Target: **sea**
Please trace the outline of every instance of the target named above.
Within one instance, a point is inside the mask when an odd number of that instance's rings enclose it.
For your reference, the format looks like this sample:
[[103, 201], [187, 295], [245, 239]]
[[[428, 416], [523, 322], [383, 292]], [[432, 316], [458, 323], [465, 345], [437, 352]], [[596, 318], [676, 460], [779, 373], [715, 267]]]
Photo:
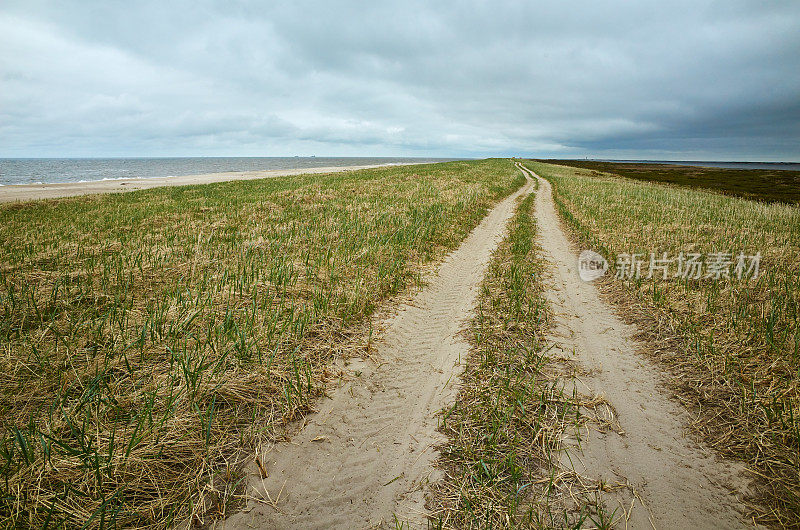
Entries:
[[309, 169], [323, 167], [340, 167], [385, 164], [427, 163], [456, 160], [452, 158], [380, 157], [207, 157], [185, 158], [24, 158], [20, 159], [0, 158], [0, 185], [61, 183], [180, 176], [212, 173], [294, 169]]

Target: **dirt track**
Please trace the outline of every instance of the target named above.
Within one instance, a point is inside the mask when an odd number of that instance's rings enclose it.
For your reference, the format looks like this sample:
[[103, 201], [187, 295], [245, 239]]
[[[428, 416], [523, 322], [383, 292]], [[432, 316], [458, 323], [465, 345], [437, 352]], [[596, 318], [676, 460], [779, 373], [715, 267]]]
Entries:
[[616, 508], [617, 528], [693, 529], [753, 527], [740, 515], [744, 508], [735, 492], [742, 492], [748, 486], [739, 464], [721, 460], [688, 439], [685, 427], [689, 420], [687, 412], [666, 396], [660, 370], [636, 352], [639, 346], [633, 338], [634, 329], [621, 321], [601, 298], [595, 286], [579, 279], [577, 257], [562, 229], [553, 203], [551, 184], [538, 176], [540, 184], [536, 199], [536, 215], [541, 246], [550, 265], [548, 300], [556, 316], [551, 339], [561, 351], [561, 355], [576, 362], [589, 373], [578, 381], [577, 391], [588, 396], [603, 396], [610, 406], [614, 426], [601, 432], [591, 428], [581, 433], [580, 450], [575, 446], [564, 459], [565, 466], [572, 467], [592, 483], [602, 479], [608, 490], [601, 496], [611, 512]]
[[[349, 364], [345, 383], [319, 405], [319, 410], [289, 443], [278, 444], [260, 455], [270, 476], [262, 480], [255, 464], [251, 467], [247, 486], [250, 499], [245, 509], [218, 526], [226, 528], [358, 528], [394, 526], [397, 521], [425, 527], [424, 490], [427, 482], [438, 478], [431, 466], [436, 456], [433, 446], [445, 440], [437, 431], [436, 413], [454, 400], [461, 359], [469, 352], [469, 345], [459, 334], [472, 308], [492, 251], [503, 237], [518, 197], [532, 190], [532, 181], [494, 208], [456, 251], [449, 255], [427, 285], [386, 322], [374, 357]], [[585, 368], [588, 374], [577, 382], [579, 393], [604, 396], [614, 414], [613, 429], [582, 431], [580, 446], [574, 440], [562, 462], [592, 483], [602, 480], [607, 485], [601, 499], [615, 513], [618, 528], [736, 528], [749, 526], [741, 514], [743, 507], [736, 494], [747, 486], [739, 465], [721, 461], [686, 437], [687, 413], [663, 392], [662, 375], [657, 368], [638, 354], [632, 328], [624, 324], [601, 298], [593, 285], [579, 280], [576, 255], [562, 229], [553, 204], [550, 184], [541, 178], [535, 206], [541, 245], [551, 265], [548, 297], [556, 316], [551, 338], [563, 354]]]
[[425, 524], [423, 489], [430, 477], [435, 456], [434, 445], [445, 440], [437, 431], [436, 413], [454, 400], [461, 360], [469, 351], [469, 345], [459, 334], [470, 314], [492, 252], [503, 237], [519, 196], [526, 194], [532, 189], [531, 181], [504, 200], [491, 211], [455, 251], [446, 258], [435, 275], [427, 279], [427, 285], [384, 324], [385, 330], [373, 358], [348, 365], [350, 380], [319, 405], [320, 412], [310, 417], [307, 425], [288, 443], [278, 445], [262, 456], [269, 474], [262, 482], [256, 469], [251, 469], [248, 488], [254, 498], [243, 511], [224, 522], [224, 528], [363, 528], [386, 525], [394, 527], [394, 517], [415, 527]]

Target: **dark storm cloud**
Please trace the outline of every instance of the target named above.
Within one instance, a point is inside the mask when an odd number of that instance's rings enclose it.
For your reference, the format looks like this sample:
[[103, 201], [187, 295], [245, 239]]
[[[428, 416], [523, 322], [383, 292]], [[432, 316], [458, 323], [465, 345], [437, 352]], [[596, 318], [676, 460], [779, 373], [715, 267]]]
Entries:
[[423, 155], [464, 156], [505, 155], [765, 159], [800, 159], [800, 4], [793, 2], [575, 2], [553, 5], [528, 2], [417, 3], [247, 2], [50, 2], [13, 0], [0, 8], [0, 156], [183, 155]]

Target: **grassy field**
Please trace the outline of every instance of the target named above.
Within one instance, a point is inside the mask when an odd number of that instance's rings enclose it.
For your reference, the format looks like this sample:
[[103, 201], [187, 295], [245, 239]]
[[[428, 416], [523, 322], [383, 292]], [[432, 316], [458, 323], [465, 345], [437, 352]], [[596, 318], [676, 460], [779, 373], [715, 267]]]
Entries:
[[762, 523], [795, 526], [800, 525], [800, 208], [790, 205], [761, 203], [708, 192], [625, 179], [591, 170], [528, 161], [525, 165], [553, 183], [557, 208], [586, 245], [605, 255], [614, 270], [615, 255], [637, 253], [643, 256], [697, 252], [761, 253], [761, 275], [756, 279], [661, 279], [633, 278], [606, 282], [611, 289], [620, 286], [632, 319], [638, 320], [654, 342], [653, 355], [669, 365], [679, 397], [697, 417], [692, 428], [723, 454], [746, 461], [760, 477], [758, 496], [764, 508], [756, 517]]
[[684, 166], [668, 164], [602, 162], [574, 160], [545, 160], [545, 162], [600, 172], [611, 173], [632, 179], [706, 189], [744, 198], [769, 202], [781, 202], [800, 205], [800, 171], [752, 169], [736, 169]]
[[346, 174], [318, 175], [162, 189], [0, 206], [0, 517], [8, 526], [163, 527], [190, 522], [199, 526], [221, 516], [237, 502], [243, 457], [260, 443], [281, 436], [281, 426], [306, 412], [336, 374], [328, 371], [331, 360], [369, 347], [368, 317], [378, 303], [417, 282], [421, 267], [454, 247], [476, 225], [491, 204], [520, 186], [524, 179], [509, 161], [491, 160], [365, 170]]
[[[559, 462], [563, 442], [584, 420], [580, 399], [571, 390], [570, 370], [565, 368], [563, 359], [551, 359], [546, 351], [544, 335], [550, 316], [541, 279], [545, 263], [535, 243], [536, 223], [533, 214], [535, 196], [531, 193], [519, 206], [510, 233], [496, 251], [482, 285], [476, 314], [470, 325], [470, 336], [473, 349], [467, 361], [459, 394], [453, 407], [442, 412], [441, 430], [449, 439], [439, 464], [445, 473], [445, 479], [438, 483], [434, 498], [432, 526], [440, 528], [582, 528], [604, 528], [610, 525], [611, 517], [594, 499], [574, 490], [573, 477]], [[578, 501], [570, 506], [563, 505], [564, 498]]]

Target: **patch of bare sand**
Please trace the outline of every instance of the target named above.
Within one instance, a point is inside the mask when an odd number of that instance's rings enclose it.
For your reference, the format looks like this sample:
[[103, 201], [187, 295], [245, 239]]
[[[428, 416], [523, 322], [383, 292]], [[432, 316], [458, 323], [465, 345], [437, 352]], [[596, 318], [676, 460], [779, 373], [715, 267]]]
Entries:
[[319, 404], [319, 412], [307, 418], [307, 424], [287, 443], [278, 444], [259, 455], [269, 476], [262, 480], [257, 465], [250, 466], [247, 482], [249, 501], [246, 508], [218, 526], [226, 528], [359, 528], [395, 526], [395, 518], [414, 527], [425, 526], [425, 485], [436, 478], [432, 465], [437, 455], [433, 447], [446, 439], [437, 430], [437, 413], [455, 399], [462, 358], [471, 348], [460, 333], [474, 306], [480, 284], [494, 249], [505, 235], [506, 226], [513, 213], [517, 197], [528, 193], [532, 187], [532, 181], [497, 205], [427, 281], [426, 286], [386, 321], [373, 358], [350, 363], [346, 382]]
[[722, 460], [690, 439], [685, 427], [689, 422], [688, 413], [665, 394], [664, 376], [655, 365], [636, 353], [641, 346], [634, 340], [635, 328], [625, 324], [601, 298], [595, 286], [579, 279], [576, 256], [560, 224], [553, 202], [550, 182], [528, 172], [540, 181], [536, 201], [536, 214], [540, 243], [550, 264], [549, 301], [555, 315], [551, 340], [563, 356], [578, 363], [587, 372], [577, 380], [578, 393], [604, 398], [606, 427], [585, 429], [570, 442], [562, 463], [596, 486], [602, 483], [601, 499], [610, 511], [615, 511], [618, 528], [699, 529], [753, 527], [742, 515], [745, 508], [740, 498], [747, 490], [748, 482], [739, 463]]

